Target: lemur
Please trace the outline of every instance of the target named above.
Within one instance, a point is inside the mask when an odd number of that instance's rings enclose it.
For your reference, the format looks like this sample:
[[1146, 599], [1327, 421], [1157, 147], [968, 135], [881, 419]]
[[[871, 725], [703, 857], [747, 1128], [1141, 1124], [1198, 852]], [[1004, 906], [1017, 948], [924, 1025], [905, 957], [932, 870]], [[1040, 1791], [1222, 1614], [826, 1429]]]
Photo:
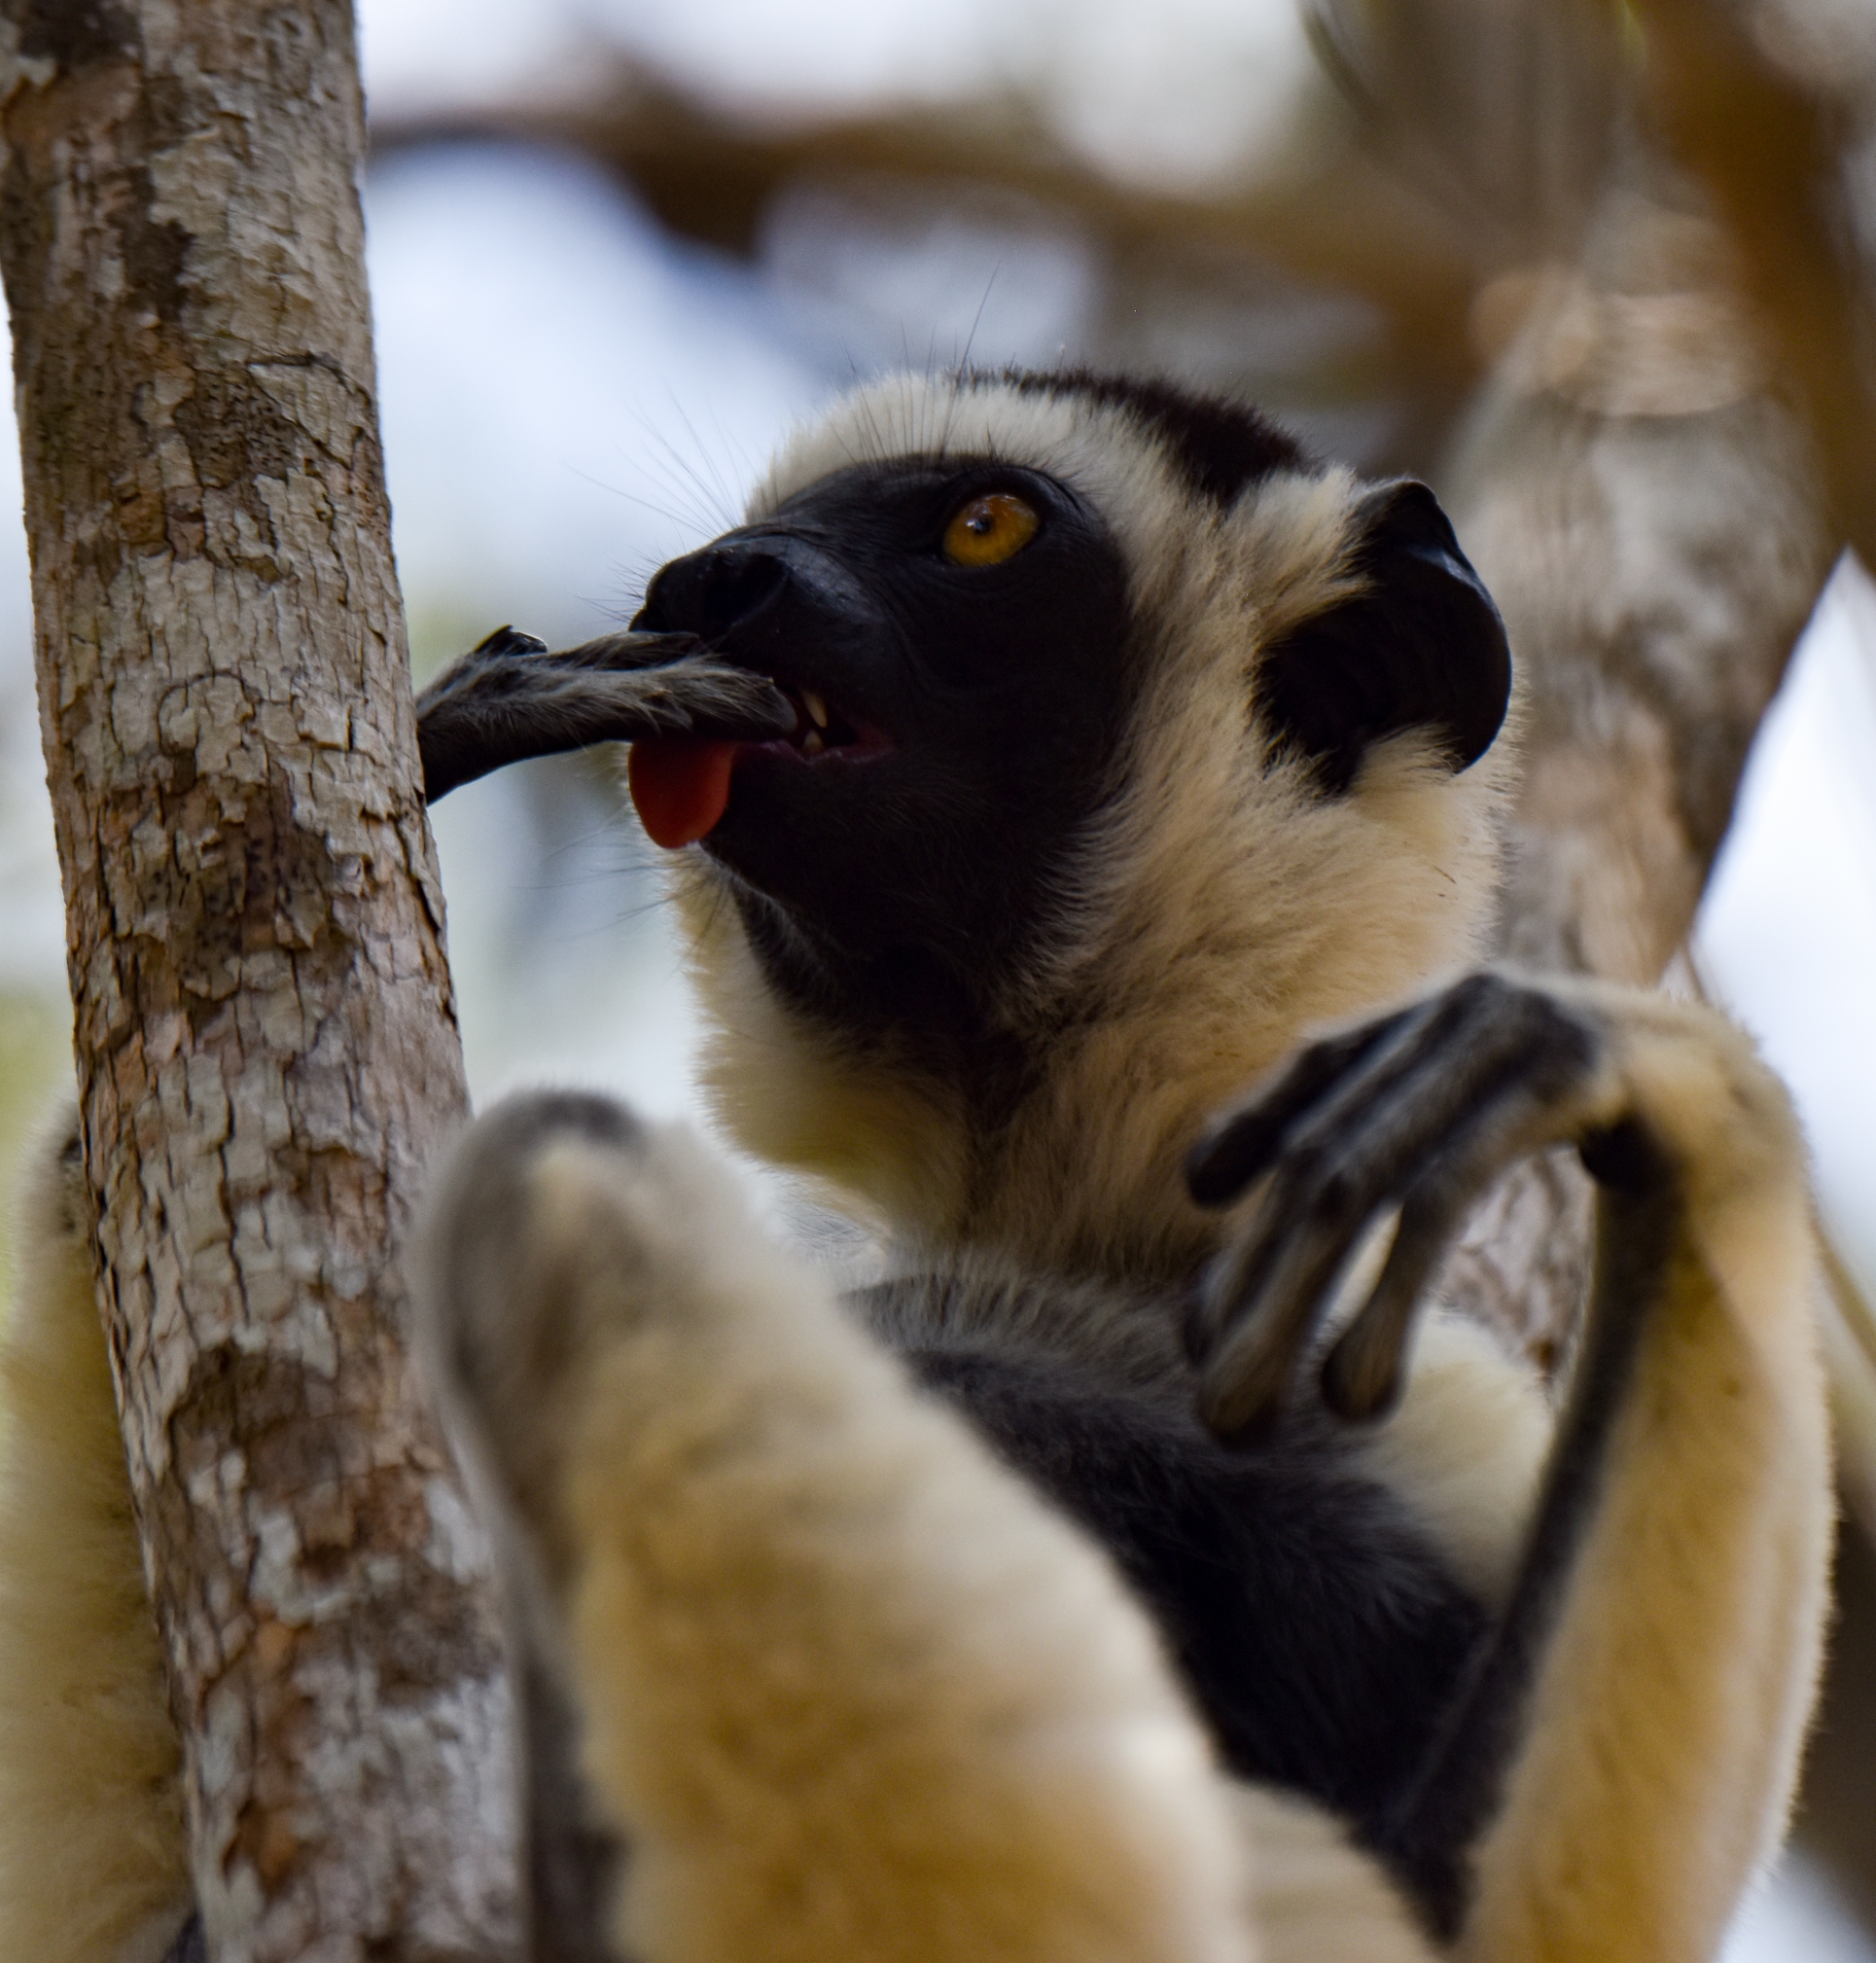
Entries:
[[[771, 1238], [704, 1147], [594, 1095], [518, 1097], [472, 1126], [443, 1172], [409, 1264], [432, 1378], [495, 1538], [528, 1716], [529, 1954], [573, 1963], [1250, 1963], [1707, 1960], [1782, 1832], [1818, 1671], [1831, 1510], [1802, 1150], [1787, 1098], [1741, 1035], [1707, 1009], [1652, 994], [1479, 968], [1508, 786], [1509, 655], [1498, 616], [1430, 491], [1324, 465], [1253, 411], [1156, 383], [1070, 373], [896, 377], [862, 388], [786, 446], [736, 529], [659, 572], [631, 629], [562, 656], [505, 629], [430, 688], [419, 704], [428, 795], [524, 756], [625, 737], [634, 803], [661, 846], [709, 1027], [703, 1087], [728, 1134], [869, 1228], [878, 1272], [854, 1288]], [[162, 1709], [110, 1415], [81, 1222], [41, 1194], [36, 1279], [16, 1319], [7, 1449], [16, 1482], [89, 1424], [37, 1519], [11, 1495], [0, 1566], [11, 1603], [44, 1603], [89, 1700], [22, 1727], [31, 1646], [0, 1659], [0, 1956], [109, 1963], [161, 1953], [188, 1909], [171, 1792], [151, 1768]], [[1596, 1274], [1561, 1402], [1435, 1299], [1438, 1259], [1471, 1200], [1520, 1153], [1574, 1145], [1599, 1187]], [[61, 1947], [45, 1895], [64, 1862], [20, 1809], [53, 1794], [127, 1908]], [[62, 1578], [30, 1537], [87, 1507], [116, 1522]], [[143, 1740], [138, 1780], [94, 1778], [116, 1731]], [[25, 1374], [39, 1348], [70, 1360], [43, 1401]], [[95, 1790], [57, 1777], [66, 1737]]]

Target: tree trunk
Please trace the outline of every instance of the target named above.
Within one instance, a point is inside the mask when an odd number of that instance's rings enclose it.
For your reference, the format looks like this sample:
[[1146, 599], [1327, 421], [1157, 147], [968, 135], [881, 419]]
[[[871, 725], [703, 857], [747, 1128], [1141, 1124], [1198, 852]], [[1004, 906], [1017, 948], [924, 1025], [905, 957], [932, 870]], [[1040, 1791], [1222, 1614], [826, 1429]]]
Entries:
[[[1684, 942], [1727, 827], [1750, 748], [1838, 549], [1819, 489], [1816, 450], [1801, 419], [1772, 387], [1772, 361], [1740, 295], [1734, 243], [1659, 162], [1638, 160], [1605, 198], [1580, 267], [1545, 277], [1525, 325], [1475, 407], [1445, 486], [1461, 537], [1505, 617], [1519, 669], [1524, 774], [1512, 818], [1499, 938], [1501, 955], [1530, 968], [1652, 986]], [[1590, 1188], [1574, 1154], [1552, 1153], [1514, 1167], [1471, 1221], [1443, 1277], [1450, 1293], [1550, 1366], [1569, 1350], [1589, 1269]]]
[[13, 321], [43, 731], [63, 876], [84, 1143], [103, 1262], [99, 1281], [145, 1553], [184, 1746], [194, 1874], [211, 1953], [219, 1959], [431, 1959], [499, 1954], [513, 1909], [508, 1701], [478, 1538], [411, 1376], [394, 1255], [426, 1165], [466, 1106], [382, 484], [356, 173], [364, 135], [348, 0], [5, 0], [0, 7], [0, 251]]

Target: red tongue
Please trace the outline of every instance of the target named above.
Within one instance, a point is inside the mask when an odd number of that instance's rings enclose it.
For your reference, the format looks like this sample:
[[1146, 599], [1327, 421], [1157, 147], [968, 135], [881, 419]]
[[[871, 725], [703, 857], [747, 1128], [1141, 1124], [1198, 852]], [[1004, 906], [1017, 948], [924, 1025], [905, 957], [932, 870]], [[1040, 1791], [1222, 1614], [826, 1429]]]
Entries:
[[739, 745], [735, 742], [686, 736], [668, 736], [637, 741], [629, 749], [627, 776], [631, 796], [645, 831], [657, 845], [669, 849], [685, 846], [708, 835], [721, 819], [728, 802], [732, 768]]

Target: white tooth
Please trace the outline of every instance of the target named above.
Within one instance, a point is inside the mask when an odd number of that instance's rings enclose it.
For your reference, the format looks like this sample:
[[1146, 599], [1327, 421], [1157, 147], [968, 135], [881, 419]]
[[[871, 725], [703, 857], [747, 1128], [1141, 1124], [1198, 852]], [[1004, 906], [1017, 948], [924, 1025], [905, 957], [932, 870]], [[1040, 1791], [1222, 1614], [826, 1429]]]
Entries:
[[830, 716], [824, 700], [817, 693], [804, 689], [800, 691], [802, 700], [816, 726], [823, 730], [829, 728]]
[[811, 730], [802, 740], [801, 747], [803, 754], [810, 757], [818, 755], [826, 746], [818, 730]]

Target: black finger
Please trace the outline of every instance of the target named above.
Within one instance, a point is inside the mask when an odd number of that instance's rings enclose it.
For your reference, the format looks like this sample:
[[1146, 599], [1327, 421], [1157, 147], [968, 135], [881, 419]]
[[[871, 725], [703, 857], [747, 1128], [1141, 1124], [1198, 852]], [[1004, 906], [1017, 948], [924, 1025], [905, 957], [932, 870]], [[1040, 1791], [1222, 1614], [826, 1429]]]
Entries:
[[1462, 1068], [1480, 1045], [1504, 1038], [1517, 1026], [1527, 991], [1493, 974], [1473, 974], [1429, 1001], [1311, 1046], [1287, 1068], [1273, 1086], [1201, 1143], [1188, 1161], [1188, 1179], [1200, 1203], [1228, 1203], [1282, 1151], [1313, 1134], [1326, 1138], [1348, 1126], [1353, 1115], [1421, 1069], [1425, 1057], [1448, 1052]]
[[1406, 1338], [1420, 1299], [1468, 1213], [1510, 1160], [1556, 1140], [1560, 1132], [1549, 1100], [1521, 1083], [1505, 1086], [1410, 1186], [1402, 1199], [1395, 1238], [1381, 1275], [1364, 1305], [1333, 1346], [1324, 1368], [1322, 1382], [1326, 1404], [1340, 1417], [1363, 1422], [1384, 1415], [1398, 1399]]
[[1193, 1344], [1203, 1368], [1199, 1407], [1219, 1435], [1244, 1441], [1269, 1427], [1281, 1406], [1336, 1276], [1370, 1224], [1423, 1180], [1429, 1182], [1381, 1304], [1338, 1370], [1338, 1390], [1354, 1406], [1386, 1396], [1416, 1295], [1454, 1219], [1437, 1178], [1450, 1176], [1457, 1194], [1470, 1194], [1524, 1144], [1553, 1114], [1592, 1054], [1590, 1033], [1542, 997], [1490, 976], [1474, 977], [1407, 1017], [1288, 1129], [1271, 1186], [1249, 1231], [1210, 1276], [1194, 1315]]
[[[1217, 1354], [1237, 1323], [1267, 1310], [1266, 1294], [1286, 1241], [1299, 1235], [1329, 1238], [1344, 1253], [1455, 1119], [1448, 1099], [1457, 1082], [1447, 1056], [1464, 1031], [1466, 1002], [1455, 1004], [1450, 995], [1317, 1047], [1313, 1053], [1340, 1070], [1312, 1099], [1286, 1100], [1283, 1086], [1262, 1110], [1282, 1101], [1294, 1103], [1278, 1146], [1274, 1178], [1244, 1236], [1215, 1266], [1187, 1322], [1187, 1350], [1215, 1384], [1228, 1380], [1229, 1366]], [[1240, 1365], [1256, 1366], [1259, 1396], [1268, 1397], [1285, 1374], [1268, 1342], [1292, 1351], [1306, 1331], [1315, 1303], [1293, 1301], [1268, 1337], [1232, 1344]], [[1218, 1401], [1239, 1407], [1233, 1430], [1250, 1426], [1249, 1390], [1242, 1399], [1220, 1391]], [[1324, 1257], [1290, 1268], [1292, 1281], [1327, 1265], [1330, 1280], [1339, 1261]]]
[[[1322, 1374], [1323, 1398], [1329, 1410], [1347, 1420], [1368, 1421], [1386, 1414], [1398, 1402], [1402, 1354], [1422, 1288], [1446, 1244], [1451, 1222], [1441, 1216], [1436, 1224], [1421, 1221], [1403, 1206], [1396, 1243], [1380, 1279], [1363, 1308], [1332, 1347]], [[1400, 1259], [1401, 1235], [1410, 1235], [1407, 1255]]]
[[1412, 1068], [1391, 1068], [1382, 1084], [1356, 1088], [1368, 1092], [1359, 1113], [1311, 1114], [1306, 1137], [1290, 1146], [1245, 1237], [1218, 1264], [1201, 1298], [1200, 1315], [1211, 1339], [1203, 1364], [1199, 1402], [1202, 1418], [1219, 1437], [1244, 1445], [1263, 1435], [1276, 1420], [1339, 1274], [1364, 1235], [1396, 1199], [1412, 1171], [1426, 1162], [1430, 1124], [1439, 1138], [1456, 1120], [1453, 1111], [1436, 1108], [1441, 1080], [1451, 1075], [1439, 1051], [1407, 1058]]
[[428, 803], [505, 765], [609, 741], [629, 741], [664, 733], [689, 733], [729, 740], [764, 741], [793, 731], [795, 709], [767, 678], [699, 654], [691, 636], [617, 633], [554, 655], [532, 638], [503, 628], [433, 683], [418, 699], [419, 746]]
[[1209, 1208], [1229, 1205], [1267, 1168], [1283, 1145], [1287, 1130], [1299, 1115], [1394, 1033], [1405, 1018], [1403, 1014], [1310, 1045], [1247, 1103], [1221, 1121], [1188, 1154], [1186, 1170], [1188, 1191], [1195, 1203]]
[[1430, 1165], [1487, 1117], [1511, 1090], [1544, 1105], [1563, 1105], [1594, 1059], [1594, 1035], [1588, 1027], [1541, 994], [1489, 975], [1476, 975], [1399, 1019], [1365, 1060], [1291, 1126], [1284, 1150], [1315, 1157], [1373, 1190], [1375, 1200], [1396, 1198]]
[[1265, 1437], [1282, 1410], [1322, 1304], [1372, 1212], [1359, 1184], [1333, 1177], [1318, 1184], [1298, 1210], [1291, 1181], [1266, 1196], [1257, 1225], [1242, 1246], [1226, 1256], [1207, 1292], [1216, 1335], [1200, 1377], [1198, 1401], [1201, 1419], [1221, 1440], [1246, 1446]]

